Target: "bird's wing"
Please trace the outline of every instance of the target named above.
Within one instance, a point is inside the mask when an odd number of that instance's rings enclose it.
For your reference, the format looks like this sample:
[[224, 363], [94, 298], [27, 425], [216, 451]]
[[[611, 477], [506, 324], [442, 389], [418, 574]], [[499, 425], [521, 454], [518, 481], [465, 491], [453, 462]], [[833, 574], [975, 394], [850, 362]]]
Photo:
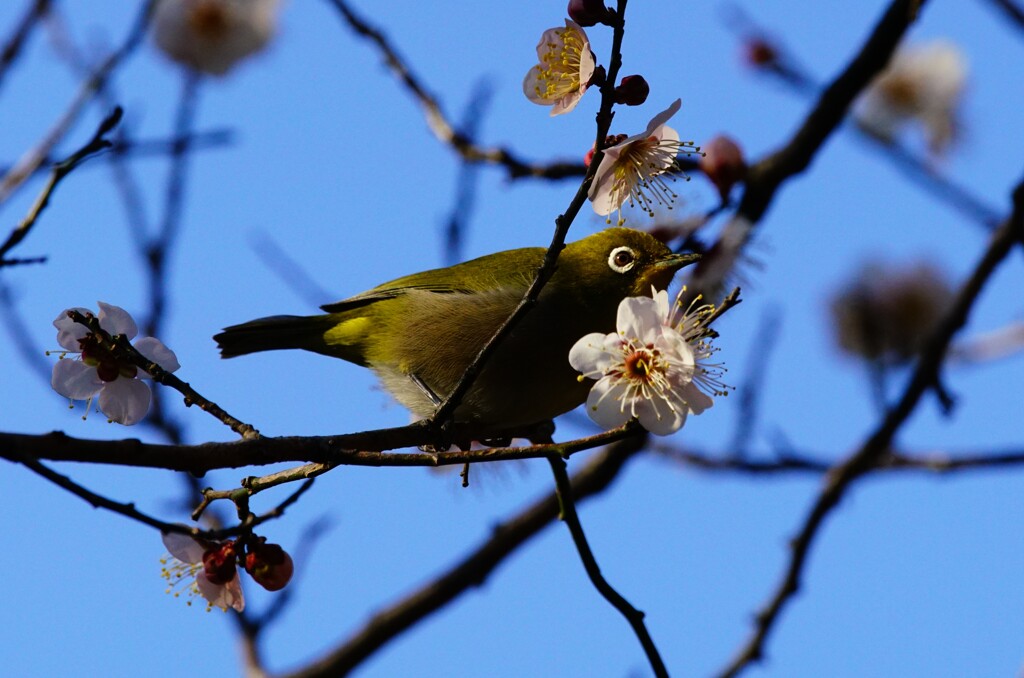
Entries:
[[541, 248], [524, 248], [485, 256], [446, 268], [436, 269], [410, 275], [385, 283], [367, 291], [341, 301], [321, 306], [325, 312], [338, 313], [362, 307], [379, 301], [398, 297], [410, 290], [418, 290], [442, 294], [469, 294], [501, 287], [520, 286], [525, 290], [532, 279], [535, 271], [542, 262], [545, 250]]

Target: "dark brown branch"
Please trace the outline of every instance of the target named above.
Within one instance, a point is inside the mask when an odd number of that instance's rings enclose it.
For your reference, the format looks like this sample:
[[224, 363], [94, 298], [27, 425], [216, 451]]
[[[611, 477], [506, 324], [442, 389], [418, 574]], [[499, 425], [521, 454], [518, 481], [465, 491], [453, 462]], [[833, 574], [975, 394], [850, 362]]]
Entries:
[[572, 483], [567, 474], [565, 461], [560, 457], [553, 455], [548, 457], [556, 482], [556, 493], [559, 503], [559, 517], [566, 523], [589, 579], [598, 591], [627, 621], [640, 642], [655, 675], [659, 678], [667, 678], [669, 674], [657, 648], [644, 623], [644, 613], [636, 608], [607, 582], [587, 541], [575, 507], [575, 494]]
[[781, 580], [769, 600], [757, 615], [754, 632], [720, 675], [724, 677], [735, 676], [762, 657], [766, 641], [783, 608], [799, 590], [802, 573], [812, 545], [825, 519], [838, 504], [854, 481], [872, 470], [890, 453], [892, 442], [897, 432], [914, 410], [923, 395], [938, 383], [940, 369], [953, 336], [966, 322], [969, 312], [989, 278], [1013, 247], [1024, 240], [1024, 181], [1014, 190], [1012, 214], [995, 233], [971, 276], [959, 291], [953, 305], [924, 348], [914, 372], [899, 401], [888, 410], [883, 420], [855, 453], [828, 473], [824, 486], [791, 544], [790, 560]]
[[[435, 579], [374, 616], [365, 626], [334, 650], [305, 667], [287, 675], [286, 678], [326, 678], [345, 674], [403, 632], [443, 607], [473, 587], [480, 586], [505, 558], [558, 518], [558, 497], [552, 492], [513, 518], [495, 527], [492, 536], [471, 553]], [[610, 486], [624, 465], [643, 445], [644, 436], [636, 436], [617, 443], [588, 463], [571, 481], [578, 501], [600, 493]]]
[[[144, 443], [136, 439], [111, 441], [74, 438], [60, 432], [39, 435], [0, 433], [0, 457], [17, 462], [23, 457], [56, 461], [70, 461], [183, 471], [201, 475], [210, 470], [277, 463], [310, 461], [315, 464], [246, 481], [254, 489], [263, 489], [286, 482], [314, 477], [334, 466], [347, 465], [381, 467], [433, 467], [471, 463], [541, 458], [552, 453], [566, 455], [635, 436], [637, 428], [631, 425], [567, 443], [464, 451], [391, 453], [382, 451], [433, 443], [437, 434], [421, 422], [409, 426], [333, 436], [303, 437], [256, 438], [230, 442], [214, 442], [195, 445], [175, 445]], [[472, 426], [458, 424], [452, 431], [461, 439], [474, 439]], [[530, 437], [531, 430], [507, 431], [507, 437]]]

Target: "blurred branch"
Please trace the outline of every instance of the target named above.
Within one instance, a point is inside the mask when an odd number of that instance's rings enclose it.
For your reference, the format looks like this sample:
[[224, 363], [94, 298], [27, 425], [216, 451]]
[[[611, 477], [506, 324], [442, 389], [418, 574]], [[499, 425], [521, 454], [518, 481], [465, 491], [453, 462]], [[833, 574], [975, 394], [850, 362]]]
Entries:
[[755, 629], [750, 637], [720, 675], [728, 677], [737, 675], [762, 657], [766, 641], [782, 610], [797, 592], [811, 546], [826, 518], [838, 504], [852, 484], [879, 464], [890, 451], [895, 435], [914, 410], [923, 395], [939, 382], [939, 372], [953, 336], [966, 322], [969, 312], [987, 281], [1012, 248], [1019, 243], [1024, 243], [1024, 180], [1014, 189], [1012, 214], [993, 235], [987, 249], [968, 280], [959, 291], [950, 310], [930, 338], [899, 401], [888, 410], [882, 421], [854, 454], [828, 472], [822, 489], [799, 531], [791, 542], [789, 563], [775, 591], [756, 617]]
[[782, 183], [806, 170], [820, 148], [842, 122], [850, 106], [860, 93], [887, 64], [907, 29], [914, 21], [927, 0], [895, 0], [889, 7], [860, 51], [839, 76], [825, 89], [797, 132], [786, 145], [750, 167], [738, 212], [754, 223], [761, 219], [769, 207]]
[[522, 159], [506, 147], [478, 147], [469, 136], [458, 130], [449, 122], [437, 100], [428, 91], [383, 33], [356, 14], [345, 0], [327, 0], [335, 7], [352, 30], [373, 43], [382, 55], [387, 65], [422, 107], [426, 118], [427, 125], [436, 138], [453, 149], [467, 162], [496, 164], [504, 167], [511, 179], [530, 177], [549, 179], [559, 179], [584, 176], [588, 169], [582, 163], [560, 162], [543, 165], [532, 164]]
[[573, 487], [566, 471], [565, 459], [552, 454], [548, 459], [556, 481], [556, 494], [559, 505], [559, 518], [566, 523], [587, 574], [596, 589], [628, 622], [639, 640], [655, 675], [659, 678], [667, 678], [669, 674], [657, 648], [644, 623], [644, 613], [634, 607], [608, 583], [601, 572], [595, 557], [588, 543], [576, 511]]
[[[443, 607], [471, 588], [483, 585], [489, 576], [507, 557], [557, 519], [559, 511], [557, 494], [552, 492], [509, 520], [496, 526], [491, 537], [451, 568], [404, 598], [374, 615], [366, 625], [338, 647], [305, 667], [288, 674], [284, 678], [324, 678], [342, 675], [356, 667], [391, 640]], [[616, 443], [594, 458], [571, 479], [577, 501], [599, 494], [607, 489], [629, 459], [643, 447], [646, 436], [635, 436]]]
[[756, 334], [750, 348], [746, 363], [746, 377], [739, 387], [736, 429], [730, 447], [738, 457], [745, 457], [753, 435], [759, 411], [760, 397], [764, 387], [767, 368], [772, 358], [773, 351], [778, 342], [781, 328], [781, 310], [777, 308], [769, 308], [763, 314]]
[[[717, 455], [690, 449], [683, 449], [665, 444], [656, 444], [650, 450], [676, 463], [699, 471], [715, 473], [729, 473], [758, 477], [778, 475], [797, 474], [818, 476], [828, 473], [837, 467], [837, 463], [818, 457], [788, 454], [769, 460], [754, 460], [741, 457], [735, 454]], [[879, 458], [877, 464], [870, 469], [871, 473], [891, 471], [916, 471], [940, 474], [946, 474], [971, 470], [987, 470], [1019, 466], [1024, 466], [1024, 450], [1009, 450], [966, 453], [934, 452], [913, 454], [889, 452]]]
[[[382, 451], [434, 443], [437, 434], [422, 420], [408, 426], [332, 436], [253, 438], [232, 442], [213, 442], [196, 445], [176, 445], [145, 443], [136, 439], [112, 440], [93, 440], [70, 437], [61, 432], [37, 435], [0, 432], [0, 456], [16, 462], [23, 456], [54, 461], [71, 461], [184, 471], [201, 476], [209, 470], [276, 463], [314, 460], [314, 463], [262, 477], [246, 479], [245, 487], [254, 493], [279, 484], [310, 478], [342, 465], [381, 467], [434, 467], [470, 463], [541, 458], [553, 453], [564, 456], [638, 435], [638, 427], [630, 424], [606, 432], [564, 443], [460, 451], [391, 453]], [[472, 425], [456, 425], [452, 431], [461, 439], [474, 439]], [[530, 438], [535, 432], [531, 429], [506, 432], [508, 437]]]
[[50, 0], [34, 0], [0, 51], [0, 84], [1, 86], [8, 70], [19, 55], [31, 32], [50, 9]]
[[1002, 11], [1005, 16], [1020, 30], [1024, 31], [1024, 10], [1013, 0], [987, 0], [993, 5]]
[[107, 80], [115, 68], [137, 48], [145, 34], [151, 11], [157, 0], [149, 0], [142, 7], [124, 43], [104, 60], [83, 82], [69, 107], [36, 146], [28, 151], [0, 180], [0, 204], [6, 201], [32, 175], [52, 152], [54, 148], [64, 137], [83, 112], [86, 106], [105, 85]]
[[4, 243], [0, 247], [0, 268], [6, 264], [4, 256], [25, 238], [48, 205], [52, 195], [61, 181], [77, 167], [89, 158], [104, 149], [109, 148], [111, 144], [105, 137], [121, 120], [124, 111], [117, 106], [100, 124], [90, 140], [77, 151], [54, 166], [49, 180], [41, 193], [31, 207], [27, 215], [12, 231]]
[[297, 295], [314, 309], [318, 309], [321, 304], [335, 296], [320, 286], [303, 265], [290, 256], [270, 234], [262, 230], [257, 230], [251, 234], [250, 241], [252, 250], [266, 267], [271, 271]]
[[[463, 158], [460, 163], [456, 183], [456, 194], [445, 232], [445, 265], [453, 265], [462, 261], [462, 249], [465, 232], [475, 204], [479, 174], [479, 167]], [[467, 139], [474, 139], [479, 132], [479, 128], [492, 97], [493, 92], [487, 80], [479, 80], [474, 88], [469, 103], [463, 113], [460, 131]]]
[[[994, 229], [1002, 219], [1000, 211], [987, 204], [964, 187], [938, 172], [936, 168], [897, 140], [887, 140], [866, 131], [857, 125], [850, 125], [846, 128], [855, 131], [858, 138], [883, 155], [906, 177], [934, 198], [944, 202], [968, 218], [990, 229]], [[822, 85], [791, 57], [782, 45], [773, 39], [766, 43], [779, 52], [777, 58], [757, 66], [761, 71], [775, 76], [791, 90], [805, 97], [811, 97], [821, 94]], [[733, 8], [730, 13], [745, 33], [763, 34], [764, 30], [738, 8]]]

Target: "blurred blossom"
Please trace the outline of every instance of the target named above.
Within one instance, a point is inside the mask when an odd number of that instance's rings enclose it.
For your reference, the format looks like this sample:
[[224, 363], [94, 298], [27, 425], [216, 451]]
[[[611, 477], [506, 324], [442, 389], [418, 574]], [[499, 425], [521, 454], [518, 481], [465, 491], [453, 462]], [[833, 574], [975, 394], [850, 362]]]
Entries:
[[967, 76], [966, 58], [958, 47], [946, 41], [936, 41], [931, 43], [904, 48], [897, 52], [886, 70], [881, 73], [864, 93], [855, 108], [855, 119], [862, 129], [886, 141], [892, 141], [904, 126], [912, 122], [921, 126], [930, 151], [936, 155], [945, 151], [954, 140], [958, 131], [957, 111]]
[[263, 49], [275, 31], [278, 0], [158, 0], [152, 20], [152, 29], [155, 43], [169, 58], [194, 70], [214, 75], [225, 75], [237, 62]]
[[852, 355], [887, 364], [899, 364], [908, 362], [915, 357], [952, 304], [954, 293], [945, 276], [931, 264], [921, 263], [908, 267], [900, 267], [871, 264], [864, 267], [831, 301], [832, 321], [837, 343], [842, 350]]
[[[201, 595], [208, 603], [207, 609], [218, 607], [225, 611], [230, 607], [241, 613], [244, 608], [244, 600], [236, 565], [237, 555], [235, 541], [221, 543], [200, 541], [186, 535], [175, 533], [163, 533], [162, 540], [174, 560], [162, 559], [162, 576], [169, 584], [168, 593], [180, 585], [184, 585], [189, 596]], [[175, 596], [180, 595], [180, 591], [176, 591]]]
[[[690, 142], [680, 141], [678, 133], [665, 123], [680, 109], [681, 102], [678, 98], [664, 111], [655, 116], [642, 134], [629, 137], [606, 149], [589, 191], [589, 198], [595, 213], [606, 216], [619, 211], [618, 225], [624, 223], [621, 213], [622, 205], [638, 206], [653, 217], [656, 204], [670, 208], [678, 196], [669, 186], [665, 174], [679, 169], [675, 158], [681, 152], [691, 153], [698, 151]], [[674, 177], [669, 176], [668, 181], [675, 181]]]
[[[115, 358], [101, 340], [84, 325], [76, 322], [67, 314], [73, 310], [90, 317], [93, 313], [85, 308], [65, 309], [52, 323], [58, 329], [57, 340], [62, 349], [61, 358], [54, 366], [51, 379], [52, 388], [69, 399], [91, 401], [96, 396], [98, 409], [111, 421], [126, 425], [135, 424], [147, 414], [151, 400], [150, 388], [140, 378], [149, 378], [148, 374], [130, 363]], [[99, 302], [99, 326], [110, 335], [124, 335], [130, 342], [137, 334], [137, 328], [132, 316], [119, 307]], [[134, 342], [134, 349], [168, 372], [175, 372], [180, 366], [174, 353], [156, 338], [148, 337]], [[70, 359], [65, 356], [72, 353], [78, 353], [78, 359]]]
[[700, 159], [699, 164], [700, 168], [718, 190], [722, 201], [727, 203], [732, 186], [745, 178], [747, 168], [742, 149], [732, 138], [724, 135], [718, 135], [702, 147], [703, 155]]
[[608, 334], [594, 333], [584, 336], [570, 349], [569, 362], [583, 377], [597, 380], [587, 397], [586, 412], [597, 424], [610, 429], [624, 424], [635, 417], [646, 430], [657, 435], [667, 435], [680, 430], [689, 414], [700, 414], [714, 404], [711, 395], [724, 395], [726, 389], [719, 380], [723, 369], [708, 360], [715, 351], [710, 345], [711, 334], [705, 323], [714, 310], [711, 306], [692, 308], [686, 313], [679, 313], [678, 303], [670, 308], [667, 291], [659, 291], [653, 297], [632, 297], [624, 299], [619, 305], [616, 332]]
[[540, 64], [531, 68], [523, 82], [524, 95], [533, 103], [552, 107], [550, 115], [554, 116], [572, 111], [584, 94], [595, 71], [595, 60], [591, 50], [589, 40], [581, 27], [567, 18], [565, 28], [552, 28], [544, 31], [536, 49]]

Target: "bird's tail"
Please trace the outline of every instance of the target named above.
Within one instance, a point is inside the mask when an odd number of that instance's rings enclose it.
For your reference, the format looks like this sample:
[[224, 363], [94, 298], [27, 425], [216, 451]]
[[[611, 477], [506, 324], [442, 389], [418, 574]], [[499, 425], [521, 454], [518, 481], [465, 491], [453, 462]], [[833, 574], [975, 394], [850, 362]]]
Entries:
[[280, 315], [262, 318], [241, 324], [228, 327], [213, 337], [220, 349], [222, 358], [229, 358], [256, 352], [286, 349], [303, 349], [323, 353], [329, 350], [324, 339], [324, 333], [335, 324], [329, 315], [309, 316]]

